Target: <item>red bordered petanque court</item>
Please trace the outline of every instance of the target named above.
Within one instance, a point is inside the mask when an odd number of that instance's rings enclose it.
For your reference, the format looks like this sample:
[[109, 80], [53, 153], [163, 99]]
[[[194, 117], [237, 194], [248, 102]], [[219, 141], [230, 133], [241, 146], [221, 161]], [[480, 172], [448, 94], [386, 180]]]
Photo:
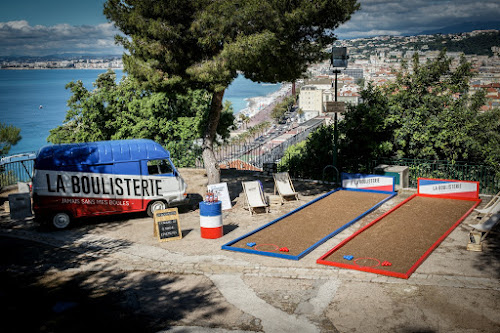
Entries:
[[[479, 204], [479, 186], [478, 182], [432, 179], [419, 179], [418, 193], [413, 195], [350, 236], [318, 259], [316, 263], [321, 264], [403, 278], [408, 278], [416, 269], [432, 252]], [[347, 184], [359, 183], [372, 184], [356, 190], [347, 188], [331, 192], [235, 240], [223, 245], [222, 249], [289, 259], [299, 259], [328, 239], [337, 234], [374, 210], [384, 202], [393, 197], [396, 193], [370, 190], [379, 179], [374, 175], [359, 175], [358, 178], [349, 178]]]

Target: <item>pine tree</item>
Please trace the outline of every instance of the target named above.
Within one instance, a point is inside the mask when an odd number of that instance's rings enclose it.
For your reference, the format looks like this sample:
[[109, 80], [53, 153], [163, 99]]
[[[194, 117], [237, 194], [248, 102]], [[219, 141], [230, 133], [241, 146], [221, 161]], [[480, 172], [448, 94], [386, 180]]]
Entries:
[[115, 38], [128, 51], [124, 56], [125, 71], [157, 90], [183, 89], [187, 87], [194, 89], [205, 89], [211, 93], [211, 107], [206, 128], [203, 137], [203, 156], [209, 183], [220, 182], [220, 172], [212, 149], [221, 114], [224, 92], [240, 71], [246, 78], [260, 82], [273, 82], [294, 81], [306, 71], [308, 65], [328, 57], [326, 47], [335, 40], [333, 30], [349, 19], [351, 14], [360, 7], [355, 0], [316, 0], [312, 1], [254, 0], [237, 1], [223, 0], [145, 0], [141, 1], [125, 0], [108, 0], [104, 7], [104, 14], [126, 35]]
[[11, 125], [7, 125], [3, 123], [0, 123], [0, 155], [4, 155], [8, 153], [10, 150], [11, 146], [16, 144], [21, 138], [20, 133], [20, 129], [15, 127]]

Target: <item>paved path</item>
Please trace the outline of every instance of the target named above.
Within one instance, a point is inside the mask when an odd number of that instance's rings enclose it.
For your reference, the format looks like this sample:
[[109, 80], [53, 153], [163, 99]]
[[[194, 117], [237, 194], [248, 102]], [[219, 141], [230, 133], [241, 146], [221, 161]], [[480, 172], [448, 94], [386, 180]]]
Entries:
[[31, 240], [77, 252], [88, 256], [120, 262], [120, 270], [136, 270], [188, 274], [242, 274], [269, 277], [278, 277], [296, 279], [337, 279], [347, 281], [367, 281], [368, 275], [368, 281], [382, 283], [421, 285], [432, 285], [463, 288], [486, 288], [500, 291], [499, 277], [483, 277], [464, 275], [430, 274], [417, 272], [413, 273], [410, 280], [401, 279], [349, 270], [335, 269], [337, 268], [326, 269], [322, 266], [315, 265], [307, 267], [255, 264], [248, 261], [227, 256], [224, 251], [218, 251], [219, 254], [193, 255], [187, 255], [183, 253], [173, 252], [157, 247], [127, 242], [107, 237], [94, 235], [84, 235], [78, 239], [68, 241], [63, 234], [55, 233], [34, 233], [29, 231], [6, 229], [0, 229], [0, 235], [14, 237]]
[[220, 275], [222, 274], [216, 274], [209, 276], [227, 300], [245, 312], [250, 314], [260, 319], [264, 332], [321, 332], [317, 327], [303, 316], [295, 315], [290, 315], [270, 305], [260, 298], [256, 296], [255, 292], [248, 287], [241, 279], [238, 275], [230, 274]]
[[225, 319], [212, 319], [217, 328], [190, 326], [171, 327], [161, 332], [251, 332], [261, 329], [266, 332], [343, 332], [359, 330], [365, 332], [384, 332], [426, 330], [443, 331], [491, 332], [500, 331], [500, 302], [500, 283], [499, 276], [478, 271], [464, 265], [457, 271], [463, 257], [480, 255], [451, 249], [462, 242], [463, 233], [452, 233], [449, 237], [450, 244], [440, 248], [407, 280], [317, 265], [310, 259], [294, 262], [218, 250], [207, 249], [206, 254], [196, 255], [172, 251], [159, 247], [85, 233], [75, 235], [70, 232], [42, 232], [31, 230], [0, 228], [0, 235], [34, 241], [73, 252], [82, 260], [83, 264], [67, 271], [109, 273], [122, 272], [129, 275], [140, 273], [169, 273], [178, 276], [204, 276], [210, 280], [233, 312], [240, 311], [246, 320], [254, 326], [249, 330], [242, 330], [230, 325], [225, 326]]

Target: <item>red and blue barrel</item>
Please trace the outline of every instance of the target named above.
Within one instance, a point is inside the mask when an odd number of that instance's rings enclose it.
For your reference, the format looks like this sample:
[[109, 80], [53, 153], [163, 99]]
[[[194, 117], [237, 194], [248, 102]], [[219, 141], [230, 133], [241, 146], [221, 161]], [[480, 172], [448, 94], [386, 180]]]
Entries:
[[222, 208], [222, 201], [212, 202], [207, 202], [203, 201], [199, 203], [200, 211], [200, 230], [202, 238], [213, 239], [219, 238], [223, 236]]

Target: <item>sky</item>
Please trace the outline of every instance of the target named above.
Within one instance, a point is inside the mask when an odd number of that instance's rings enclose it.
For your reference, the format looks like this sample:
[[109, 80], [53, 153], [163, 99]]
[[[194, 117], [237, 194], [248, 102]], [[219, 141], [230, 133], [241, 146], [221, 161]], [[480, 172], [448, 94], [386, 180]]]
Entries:
[[[11, 0], [0, 3], [0, 56], [18, 55], [39, 56], [66, 53], [105, 55], [112, 54], [120, 55], [123, 50], [114, 43], [114, 37], [119, 31], [108, 21], [102, 12], [104, 0]], [[441, 0], [358, 0], [362, 8], [351, 16], [351, 20], [334, 31], [339, 39], [345, 39], [383, 35], [410, 35], [454, 25], [464, 24], [468, 22], [497, 22], [500, 30], [500, 0], [483, 0], [475, 2], [470, 0], [455, 0], [451, 1]]]

